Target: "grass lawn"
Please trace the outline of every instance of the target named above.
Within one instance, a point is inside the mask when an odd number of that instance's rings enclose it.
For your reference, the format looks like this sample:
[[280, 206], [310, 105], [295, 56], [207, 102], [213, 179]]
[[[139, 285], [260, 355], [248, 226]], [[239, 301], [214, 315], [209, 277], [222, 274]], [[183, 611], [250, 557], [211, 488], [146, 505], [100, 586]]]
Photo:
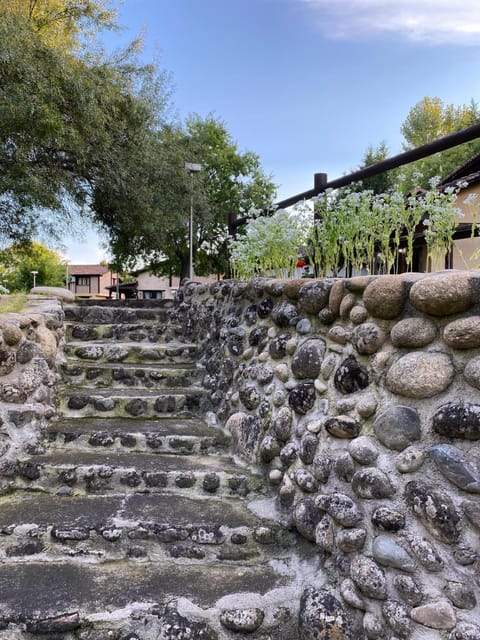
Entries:
[[0, 314], [5, 313], [16, 313], [20, 312], [25, 308], [27, 300], [27, 294], [13, 294], [11, 295], [0, 295]]

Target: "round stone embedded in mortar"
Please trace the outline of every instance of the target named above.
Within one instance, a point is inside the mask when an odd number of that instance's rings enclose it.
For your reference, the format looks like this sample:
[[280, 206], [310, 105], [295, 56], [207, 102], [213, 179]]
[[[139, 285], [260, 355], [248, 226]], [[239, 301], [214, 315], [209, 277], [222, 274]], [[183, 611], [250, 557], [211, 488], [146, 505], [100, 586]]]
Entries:
[[284, 442], [288, 441], [291, 435], [291, 431], [293, 416], [291, 409], [288, 407], [281, 407], [273, 420], [273, 430], [276, 437], [280, 440]]
[[13, 371], [15, 367], [16, 361], [16, 355], [15, 351], [4, 347], [0, 347], [0, 375], [7, 375]]
[[388, 448], [397, 451], [401, 451], [410, 445], [415, 441], [421, 439], [421, 429], [420, 420], [417, 410], [407, 406], [397, 405], [388, 408], [381, 414], [376, 419], [374, 423], [374, 432], [380, 442]]
[[458, 526], [460, 522], [460, 516], [453, 501], [446, 491], [441, 490], [430, 484], [419, 480], [412, 480], [406, 484], [404, 491], [404, 496], [406, 501], [413, 513], [422, 523], [432, 536], [439, 540], [448, 544], [451, 544], [457, 541], [460, 535], [460, 531]]
[[375, 412], [377, 408], [377, 399], [372, 394], [368, 394], [361, 398], [356, 405], [356, 409], [358, 413], [361, 417], [366, 418], [372, 416]]
[[435, 413], [433, 417], [433, 430], [440, 435], [452, 438], [456, 438], [468, 440], [480, 440], [480, 405], [468, 402], [450, 402], [440, 407]]
[[351, 310], [356, 303], [356, 297], [353, 293], [349, 293], [344, 296], [340, 304], [339, 310], [339, 314], [341, 318], [346, 319], [349, 315]]
[[278, 360], [285, 358], [287, 354], [287, 342], [291, 339], [291, 334], [286, 333], [277, 336], [271, 339], [269, 346], [269, 354], [273, 359]]
[[403, 276], [395, 275], [385, 275], [377, 278], [368, 284], [363, 294], [363, 301], [367, 310], [372, 316], [384, 319], [393, 319], [399, 316], [403, 309], [407, 296], [407, 284]]
[[361, 555], [353, 556], [350, 568], [350, 576], [358, 589], [366, 596], [374, 599], [385, 600], [387, 596], [387, 583], [384, 571], [374, 562], [365, 556]]
[[352, 488], [354, 492], [359, 498], [369, 500], [387, 498], [391, 497], [395, 492], [395, 488], [386, 473], [381, 470], [374, 467], [361, 469], [354, 474], [352, 480]]
[[409, 610], [400, 602], [391, 600], [387, 600], [382, 606], [382, 613], [388, 627], [401, 638], [407, 638], [411, 637], [412, 629], [413, 626], [409, 614]]
[[455, 349], [473, 349], [480, 346], [480, 316], [470, 316], [472, 317], [458, 319], [446, 325], [443, 331], [443, 341], [449, 346]]
[[309, 319], [305, 318], [303, 318], [297, 323], [295, 328], [297, 332], [301, 335], [307, 335], [312, 332], [312, 325]]
[[418, 606], [421, 602], [423, 598], [422, 590], [412, 576], [403, 575], [399, 575], [395, 576], [393, 582], [396, 589], [401, 598], [410, 606]]
[[360, 423], [353, 417], [346, 415], [337, 415], [339, 416], [334, 416], [327, 419], [324, 424], [325, 428], [330, 435], [338, 438], [347, 439], [355, 438], [359, 435], [361, 428]]
[[322, 361], [326, 346], [324, 340], [314, 339], [310, 339], [303, 343], [296, 351], [292, 359], [291, 366], [292, 372], [296, 378], [303, 379], [309, 379], [316, 378], [320, 373]]
[[220, 623], [226, 628], [235, 632], [246, 633], [251, 633], [260, 627], [264, 619], [264, 611], [258, 608], [244, 608], [242, 609], [232, 609], [224, 610], [220, 616]]
[[364, 599], [360, 595], [357, 590], [353, 581], [349, 578], [345, 578], [340, 585], [340, 594], [347, 604], [356, 609], [360, 609], [363, 611], [367, 608]]
[[346, 612], [343, 608], [339, 600], [335, 597], [334, 593], [326, 589], [317, 589], [313, 587], [307, 587], [303, 593], [300, 603], [299, 622], [300, 637], [304, 640], [347, 640], [350, 636], [350, 628], [351, 624], [348, 616]]
[[9, 346], [14, 346], [20, 342], [23, 337], [23, 333], [19, 327], [11, 322], [3, 323], [0, 326], [1, 331], [5, 344]]
[[363, 323], [368, 318], [368, 314], [367, 310], [363, 306], [359, 305], [355, 305], [351, 310], [349, 316], [351, 322], [357, 325]]
[[410, 548], [419, 562], [430, 572], [440, 572], [444, 566], [443, 559], [429, 539], [418, 536], [412, 536], [409, 540]]
[[313, 384], [309, 383], [303, 383], [298, 385], [290, 391], [288, 398], [289, 405], [298, 414], [304, 415], [313, 408], [315, 401], [315, 388]]
[[335, 388], [343, 394], [348, 394], [366, 388], [370, 383], [368, 373], [366, 368], [358, 362], [354, 355], [349, 355], [339, 366], [335, 373], [334, 380]]
[[467, 382], [472, 386], [480, 390], [480, 355], [469, 360], [466, 365], [464, 371], [464, 377]]
[[358, 352], [365, 355], [370, 355], [378, 351], [385, 341], [386, 337], [382, 329], [377, 325], [373, 323], [365, 323], [356, 327], [352, 335], [352, 342]]
[[348, 446], [348, 450], [353, 459], [358, 463], [362, 465], [371, 465], [377, 458], [379, 454], [378, 449], [372, 439], [367, 436], [360, 436], [351, 441]]
[[330, 290], [328, 306], [332, 313], [338, 316], [339, 315], [340, 305], [345, 292], [345, 282], [342, 278], [338, 280], [335, 280]]
[[435, 340], [437, 333], [437, 327], [432, 321], [426, 318], [408, 318], [400, 321], [393, 326], [390, 333], [391, 340], [393, 345], [398, 348], [420, 348], [426, 346]]
[[300, 319], [297, 309], [293, 304], [283, 301], [276, 305], [273, 309], [271, 313], [271, 318], [275, 325], [281, 328], [285, 328], [289, 326], [295, 326]]
[[446, 390], [453, 380], [455, 373], [450, 357], [443, 353], [419, 352], [405, 354], [390, 367], [386, 377], [386, 387], [392, 392], [402, 396], [418, 399], [430, 398]]
[[318, 314], [321, 310], [328, 305], [329, 296], [330, 290], [333, 284], [333, 280], [324, 278], [325, 279], [318, 280], [311, 282], [306, 282], [300, 289], [298, 297], [299, 307], [302, 311], [311, 314]]
[[413, 285], [410, 291], [410, 300], [416, 309], [433, 316], [443, 316], [466, 311], [471, 307], [474, 301], [474, 290], [472, 286], [471, 275], [467, 272], [460, 272], [443, 272], [424, 277]]
[[414, 608], [410, 611], [410, 615], [413, 621], [426, 627], [441, 630], [449, 630], [456, 626], [456, 617], [455, 612], [451, 604], [445, 601], [441, 602], [437, 601], [425, 605]]

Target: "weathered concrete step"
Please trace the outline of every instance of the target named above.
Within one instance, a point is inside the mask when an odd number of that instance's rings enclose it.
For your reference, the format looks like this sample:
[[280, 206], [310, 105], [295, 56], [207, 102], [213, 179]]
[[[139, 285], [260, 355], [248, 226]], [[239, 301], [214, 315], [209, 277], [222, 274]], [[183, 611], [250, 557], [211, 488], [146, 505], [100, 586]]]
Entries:
[[119, 305], [112, 304], [74, 305], [67, 305], [64, 307], [65, 319], [70, 322], [76, 323], [80, 322], [90, 324], [135, 324], [146, 321], [155, 322], [165, 325], [168, 324], [171, 308], [174, 306], [172, 301], [166, 301], [156, 306], [136, 305], [135, 307], [127, 306], [123, 304]]
[[210, 426], [199, 420], [186, 419], [180, 422], [167, 419], [159, 420], [75, 418], [65, 419], [50, 424], [45, 434], [50, 446], [55, 442], [55, 449], [91, 450], [92, 447], [104, 447], [119, 451], [123, 450], [148, 451], [154, 450], [163, 453], [194, 454], [224, 451], [231, 439], [221, 430]]
[[246, 495], [252, 491], [259, 493], [266, 491], [264, 479], [238, 466], [231, 458], [224, 456], [175, 455], [160, 453], [117, 453], [102, 449], [87, 452], [67, 451], [52, 452], [32, 457], [25, 461], [4, 464], [0, 471], [4, 492], [14, 489], [32, 489], [49, 493], [69, 494], [83, 492], [87, 493], [164, 491], [189, 492], [195, 491], [206, 494]]
[[91, 529], [99, 529], [112, 523], [127, 529], [140, 525], [155, 525], [159, 527], [167, 524], [172, 527], [203, 526], [223, 526], [234, 529], [243, 527], [252, 528], [261, 524], [261, 519], [247, 509], [244, 501], [235, 496], [221, 498], [209, 495], [181, 496], [169, 493], [131, 494], [75, 496], [55, 496], [21, 491], [0, 497], [0, 529], [4, 535], [6, 529], [28, 525], [39, 528], [63, 524]]
[[180, 563], [173, 560], [162, 562], [112, 562], [101, 564], [76, 564], [64, 562], [50, 563], [35, 562], [0, 565], [0, 580], [2, 596], [2, 617], [5, 622], [13, 622], [43, 619], [69, 612], [80, 612], [80, 620], [87, 614], [100, 613], [108, 609], [119, 609], [136, 602], [152, 602], [160, 603], [176, 597], [185, 597], [202, 607], [211, 607], [222, 597], [239, 592], [249, 592], [264, 594], [287, 583], [288, 577], [280, 575], [267, 563], [259, 563], [256, 567], [222, 563]]
[[90, 393], [80, 388], [64, 388], [57, 398], [58, 407], [61, 415], [81, 417], [101, 415], [107, 417], [117, 417], [150, 418], [161, 417], [165, 415], [188, 417], [203, 414], [208, 408], [208, 397], [203, 389], [192, 387], [185, 389], [171, 389], [164, 391], [157, 389], [93, 389]]
[[101, 432], [108, 432], [118, 434], [135, 434], [154, 433], [162, 437], [171, 436], [175, 437], [190, 436], [200, 438], [214, 437], [221, 440], [230, 441], [230, 436], [217, 426], [210, 425], [201, 418], [187, 418], [179, 419], [167, 416], [158, 418], [147, 419], [130, 417], [126, 418], [90, 417], [83, 418], [69, 417], [58, 417], [51, 421], [45, 433], [60, 433], [69, 434]]
[[126, 363], [162, 363], [182, 364], [194, 362], [197, 356], [197, 345], [179, 342], [138, 344], [131, 342], [121, 342], [109, 343], [92, 341], [88, 343], [76, 342], [70, 342], [64, 345], [64, 352], [68, 359], [72, 361], [77, 360], [95, 362], [108, 362], [113, 364]]
[[154, 342], [163, 341], [167, 325], [158, 321], [149, 321], [119, 324], [90, 324], [66, 322], [65, 327], [67, 340], [72, 341], [120, 341], [147, 342]]
[[283, 556], [295, 542], [295, 536], [276, 523], [260, 519], [247, 511], [243, 502], [227, 498], [220, 501], [217, 497], [199, 497], [195, 499], [168, 495], [131, 495], [124, 498], [99, 496], [71, 497], [15, 495], [0, 499], [0, 562], [17, 562], [35, 556], [43, 561], [52, 561], [67, 557], [89, 556], [91, 561], [101, 561], [133, 557], [141, 557], [153, 559], [182, 558], [197, 562], [207, 559], [250, 563], [267, 554], [270, 558]]
[[209, 404], [206, 392], [200, 388], [191, 387], [184, 389], [172, 389], [167, 391], [129, 388], [121, 389], [94, 389], [90, 392], [74, 388], [64, 388], [58, 398], [59, 414], [80, 417], [101, 415], [111, 417], [141, 417], [148, 418], [162, 416], [166, 414], [186, 417], [203, 414], [208, 408]]
[[70, 362], [61, 364], [61, 373], [66, 384], [70, 385], [93, 388], [114, 387], [158, 388], [157, 389], [188, 386], [194, 383], [199, 376], [199, 371], [194, 364], [172, 365], [160, 366], [156, 364], [132, 364], [86, 363], [78, 361], [74, 363]]

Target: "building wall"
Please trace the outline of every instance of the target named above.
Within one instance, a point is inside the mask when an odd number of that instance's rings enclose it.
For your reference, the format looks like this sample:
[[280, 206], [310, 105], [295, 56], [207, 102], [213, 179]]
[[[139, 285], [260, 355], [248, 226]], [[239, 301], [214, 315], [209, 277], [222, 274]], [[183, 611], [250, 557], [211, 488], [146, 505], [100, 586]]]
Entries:
[[[477, 269], [480, 265], [480, 256], [474, 256], [480, 249], [480, 238], [469, 238], [456, 241], [453, 253], [453, 268], [462, 270], [467, 269]], [[478, 184], [461, 191], [457, 201], [458, 206], [463, 212], [465, 216], [461, 219], [461, 223], [472, 222], [472, 212], [467, 205], [464, 204], [464, 200], [471, 194], [475, 194], [477, 198], [477, 206], [480, 205], [480, 186]], [[480, 210], [477, 219], [480, 223]]]
[[[145, 296], [144, 291], [163, 291], [162, 299], [173, 299], [180, 285], [180, 278], [175, 276], [171, 279], [167, 276], [156, 276], [147, 271], [144, 271], [136, 275], [137, 281], [138, 298], [144, 298]], [[207, 277], [195, 277], [195, 281], [202, 284], [209, 284], [217, 281], [217, 277], [212, 275]]]

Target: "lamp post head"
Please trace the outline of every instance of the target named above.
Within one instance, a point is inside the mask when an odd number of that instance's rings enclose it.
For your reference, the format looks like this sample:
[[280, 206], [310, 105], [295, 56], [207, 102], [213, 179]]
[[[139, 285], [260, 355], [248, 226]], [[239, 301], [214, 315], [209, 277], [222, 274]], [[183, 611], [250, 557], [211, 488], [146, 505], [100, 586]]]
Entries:
[[190, 173], [197, 173], [201, 171], [202, 169], [202, 165], [197, 163], [195, 163], [185, 162], [185, 170]]

